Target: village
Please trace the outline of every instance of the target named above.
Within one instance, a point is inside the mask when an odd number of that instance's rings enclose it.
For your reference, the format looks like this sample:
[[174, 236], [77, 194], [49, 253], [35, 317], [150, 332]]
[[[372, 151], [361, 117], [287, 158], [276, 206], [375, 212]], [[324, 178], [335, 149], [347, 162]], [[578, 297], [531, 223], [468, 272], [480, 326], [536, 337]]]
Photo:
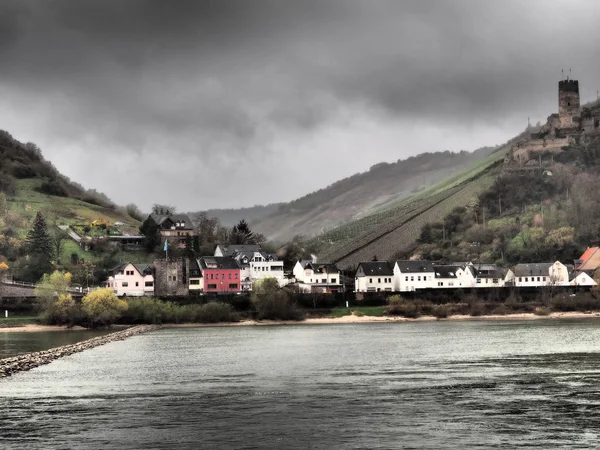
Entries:
[[168, 257], [169, 246], [183, 246], [187, 237], [193, 235], [194, 231], [190, 218], [180, 214], [157, 218], [161, 237], [164, 241], [165, 257], [148, 264], [124, 263], [114, 268], [106, 283], [119, 296], [147, 296], [170, 297], [201, 295], [238, 294], [250, 292], [256, 282], [266, 278], [274, 278], [280, 287], [295, 286], [300, 293], [333, 293], [353, 290], [357, 293], [385, 292], [389, 293], [431, 290], [449, 290], [479, 288], [502, 288], [506, 287], [527, 288], [567, 287], [591, 288], [598, 285], [593, 277], [600, 264], [600, 249], [596, 247], [588, 248], [578, 260], [566, 264], [559, 261], [544, 263], [519, 264], [511, 268], [504, 268], [497, 265], [468, 262], [458, 262], [446, 264], [423, 260], [367, 261], [359, 263], [352, 282], [352, 275], [345, 273], [333, 263], [319, 261], [315, 256], [310, 260], [298, 260], [291, 271], [284, 271], [284, 264], [276, 254], [263, 251], [259, 245], [229, 244], [217, 245], [213, 255], [196, 258]]

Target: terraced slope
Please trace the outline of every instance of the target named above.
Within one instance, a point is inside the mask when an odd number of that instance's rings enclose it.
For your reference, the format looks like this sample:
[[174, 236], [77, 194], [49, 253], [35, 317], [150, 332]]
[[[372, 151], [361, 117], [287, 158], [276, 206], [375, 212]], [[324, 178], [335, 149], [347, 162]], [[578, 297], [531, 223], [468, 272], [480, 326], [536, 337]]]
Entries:
[[398, 252], [412, 249], [423, 225], [428, 222], [435, 222], [446, 216], [456, 207], [465, 206], [485, 190], [491, 186], [497, 167], [503, 159], [507, 149], [503, 148], [491, 155], [483, 161], [466, 168], [460, 173], [433, 186], [423, 193], [405, 200], [387, 210], [347, 224], [318, 237], [315, 242], [320, 248], [319, 255], [321, 259], [334, 261], [342, 267], [354, 266], [360, 261], [371, 260], [375, 254], [380, 259], [388, 259]]

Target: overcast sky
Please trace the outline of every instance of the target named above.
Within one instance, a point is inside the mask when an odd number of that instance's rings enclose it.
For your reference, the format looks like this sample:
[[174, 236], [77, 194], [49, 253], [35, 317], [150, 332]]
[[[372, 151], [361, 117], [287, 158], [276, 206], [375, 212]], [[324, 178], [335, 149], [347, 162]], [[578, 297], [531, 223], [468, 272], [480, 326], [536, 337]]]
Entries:
[[557, 110], [557, 84], [563, 67], [579, 79], [583, 101], [594, 100], [600, 87], [599, 0], [490, 1], [474, 0], [355, 1], [259, 0], [170, 1], [0, 0], [0, 126], [19, 140], [35, 142], [60, 171], [86, 187], [100, 190], [120, 204], [132, 202], [147, 210], [153, 202], [174, 204], [182, 211], [288, 201], [384, 161], [389, 162], [427, 151], [472, 149], [502, 143], [524, 129], [529, 115], [534, 123]]

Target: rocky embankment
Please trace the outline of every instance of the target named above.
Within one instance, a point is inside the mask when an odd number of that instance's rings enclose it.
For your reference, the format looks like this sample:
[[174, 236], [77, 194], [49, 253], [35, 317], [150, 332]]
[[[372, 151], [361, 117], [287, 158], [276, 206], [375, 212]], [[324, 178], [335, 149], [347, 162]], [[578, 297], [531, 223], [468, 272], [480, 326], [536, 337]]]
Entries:
[[18, 372], [26, 371], [39, 366], [47, 364], [59, 358], [66, 356], [109, 343], [114, 341], [123, 340], [128, 337], [156, 330], [161, 327], [157, 325], [139, 325], [119, 331], [73, 344], [42, 351], [25, 354], [3, 359], [0, 359], [0, 378], [9, 376]]

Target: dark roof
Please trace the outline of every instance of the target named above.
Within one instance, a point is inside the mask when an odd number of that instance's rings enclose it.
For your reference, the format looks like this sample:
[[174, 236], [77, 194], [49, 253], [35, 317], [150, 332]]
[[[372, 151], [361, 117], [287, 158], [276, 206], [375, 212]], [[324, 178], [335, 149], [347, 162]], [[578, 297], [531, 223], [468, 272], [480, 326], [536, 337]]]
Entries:
[[514, 273], [516, 277], [531, 276], [549, 276], [550, 267], [554, 264], [552, 263], [537, 263], [535, 264], [520, 264], [516, 265], [514, 269]]
[[478, 278], [504, 278], [506, 274], [506, 269], [501, 268], [494, 264], [476, 264], [473, 266], [475, 270]]
[[362, 268], [362, 272], [367, 276], [372, 275], [380, 275], [384, 276], [393, 275], [393, 269], [388, 261], [372, 261], [368, 262], [363, 262], [359, 263], [357, 270], [357, 274]]
[[235, 254], [249, 252], [260, 252], [261, 250], [260, 245], [250, 244], [236, 245], [233, 244], [229, 245], [217, 245], [217, 249], [220, 249], [221, 253], [225, 256], [234, 256]]
[[187, 214], [174, 214], [169, 216], [167, 215], [163, 215], [151, 214], [150, 216], [154, 221], [157, 225], [162, 227], [164, 223], [168, 220], [174, 223], [184, 223], [184, 229], [193, 229], [193, 223]]
[[335, 264], [331, 263], [319, 263], [315, 264], [312, 264], [313, 268], [313, 270], [317, 273], [338, 273], [339, 271], [338, 267]]
[[397, 264], [399, 268], [401, 273], [414, 273], [433, 272], [434, 270], [433, 262], [425, 260], [399, 260], [394, 263]]
[[[237, 262], [234, 258], [226, 256], [222, 257], [207, 256], [199, 259], [198, 263], [202, 271], [207, 269], [211, 270], [220, 269], [239, 269], [239, 266]], [[217, 267], [208, 267], [214, 265]]]
[[435, 278], [456, 278], [456, 271], [462, 268], [461, 266], [449, 265], [436, 265], [433, 269], [435, 273]]

